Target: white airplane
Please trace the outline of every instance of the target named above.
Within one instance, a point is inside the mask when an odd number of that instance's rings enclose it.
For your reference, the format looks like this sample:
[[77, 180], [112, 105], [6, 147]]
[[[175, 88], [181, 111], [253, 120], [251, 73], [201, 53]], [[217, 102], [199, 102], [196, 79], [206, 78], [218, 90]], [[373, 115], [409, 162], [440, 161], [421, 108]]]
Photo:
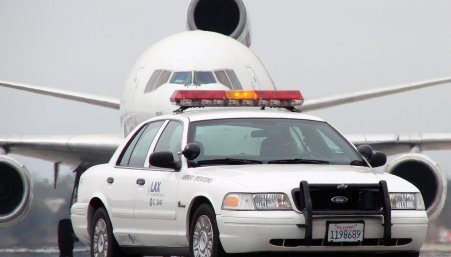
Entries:
[[[107, 162], [117, 147], [131, 130], [142, 121], [153, 116], [169, 113], [177, 109], [168, 102], [172, 92], [177, 89], [240, 89], [263, 90], [276, 88], [265, 67], [249, 48], [250, 42], [250, 31], [247, 13], [242, 0], [224, 0], [218, 1], [192, 0], [188, 9], [188, 31], [173, 35], [155, 44], [142, 55], [132, 69], [125, 85], [120, 99], [74, 92], [4, 81], [0, 81], [0, 86], [7, 87], [94, 105], [120, 110], [123, 135], [99, 135], [77, 136], [54, 135], [48, 136], [18, 136], [6, 135], [0, 136], [0, 179], [0, 183], [5, 189], [0, 190], [0, 227], [11, 226], [21, 221], [27, 213], [31, 204], [32, 194], [30, 176], [25, 166], [7, 154], [15, 154], [29, 156], [55, 162], [54, 176], [56, 182], [60, 162], [75, 166], [76, 179], [75, 190], [80, 175], [89, 167], [96, 164]], [[444, 173], [431, 158], [421, 153], [421, 150], [433, 150], [448, 149], [451, 144], [451, 134], [424, 134], [350, 135], [348, 137], [355, 145], [368, 144], [389, 154], [402, 154], [387, 165], [386, 171], [400, 176], [410, 181], [421, 190], [427, 207], [430, 218], [436, 218], [444, 206], [446, 191], [446, 177]], [[301, 111], [312, 111], [349, 103], [442, 84], [451, 82], [451, 77], [438, 79], [314, 99], [305, 100]], [[58, 231], [67, 231], [60, 237], [68, 238], [71, 233], [69, 228]]]

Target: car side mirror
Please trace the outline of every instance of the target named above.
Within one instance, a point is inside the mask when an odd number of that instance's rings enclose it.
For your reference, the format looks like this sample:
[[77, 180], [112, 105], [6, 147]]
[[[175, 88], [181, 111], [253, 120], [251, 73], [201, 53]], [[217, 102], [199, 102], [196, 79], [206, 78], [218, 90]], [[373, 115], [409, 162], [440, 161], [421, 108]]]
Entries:
[[367, 144], [363, 145], [359, 145], [357, 148], [358, 152], [362, 155], [369, 161], [372, 157], [374, 153], [374, 152], [373, 148], [369, 145], [365, 145]]
[[378, 151], [374, 151], [372, 147], [369, 145], [364, 144], [366, 145], [360, 145], [356, 148], [360, 154], [366, 158], [372, 167], [378, 167], [382, 166], [386, 163], [387, 159], [386, 154], [382, 152]]
[[150, 155], [149, 160], [150, 165], [153, 166], [157, 167], [168, 168], [176, 170], [179, 168], [177, 164], [174, 160], [173, 153], [168, 151], [163, 151], [159, 152], [154, 152]]
[[182, 154], [189, 160], [193, 160], [198, 157], [201, 151], [200, 145], [196, 143], [190, 143], [186, 145], [182, 151]]
[[387, 161], [387, 157], [385, 153], [379, 151], [375, 151], [372, 157], [369, 161], [371, 166], [374, 167], [379, 167], [385, 165]]

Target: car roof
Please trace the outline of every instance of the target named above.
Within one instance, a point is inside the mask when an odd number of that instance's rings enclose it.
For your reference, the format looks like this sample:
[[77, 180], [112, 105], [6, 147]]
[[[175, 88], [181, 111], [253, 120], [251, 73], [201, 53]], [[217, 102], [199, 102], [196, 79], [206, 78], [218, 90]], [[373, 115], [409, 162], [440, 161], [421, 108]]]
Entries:
[[215, 108], [189, 109], [184, 111], [180, 113], [162, 116], [157, 117], [160, 119], [171, 118], [175, 116], [182, 116], [187, 118], [191, 121], [210, 120], [217, 119], [240, 118], [277, 118], [298, 119], [318, 121], [324, 121], [323, 119], [313, 116], [305, 114], [298, 112], [292, 112], [284, 109], [278, 108], [269, 108], [262, 110], [258, 108], [252, 107], [248, 108], [234, 107], [230, 107], [228, 108]]

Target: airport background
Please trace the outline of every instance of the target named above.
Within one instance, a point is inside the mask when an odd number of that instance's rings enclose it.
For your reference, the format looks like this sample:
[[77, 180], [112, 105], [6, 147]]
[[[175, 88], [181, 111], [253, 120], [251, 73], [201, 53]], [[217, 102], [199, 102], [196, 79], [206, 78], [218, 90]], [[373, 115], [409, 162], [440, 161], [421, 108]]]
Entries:
[[[372, 1], [350, 0], [339, 1], [311, 0], [244, 0], [250, 16], [252, 32], [252, 49], [266, 66], [276, 85], [281, 89], [301, 89], [306, 98], [337, 94], [447, 76], [451, 76], [451, 34], [449, 30], [451, 22], [451, 2], [446, 0], [427, 1], [415, 0], [382, 0]], [[88, 0], [73, 1], [63, 0], [0, 0], [0, 79], [68, 90], [119, 97], [127, 74], [138, 57], [155, 42], [171, 34], [185, 30], [187, 0], [170, 0], [160, 1], [138, 0], [134, 1]], [[319, 111], [311, 113], [329, 121], [345, 134], [380, 133], [451, 132], [451, 121], [448, 114], [450, 107], [450, 84]], [[1, 88], [0, 93], [0, 134], [5, 135], [120, 133], [119, 112], [112, 110]], [[12, 253], [1, 253], [8, 247], [42, 248], [56, 245], [57, 220], [68, 215], [67, 200], [71, 191], [71, 167], [63, 166], [57, 188], [53, 189], [53, 163], [22, 157], [16, 157], [29, 168], [34, 178], [34, 199], [32, 209], [22, 224], [10, 229], [0, 229], [0, 256], [12, 256]], [[438, 242], [449, 233], [451, 216], [449, 196], [444, 210], [429, 239]], [[451, 179], [451, 151], [426, 152], [426, 154], [438, 162]]]

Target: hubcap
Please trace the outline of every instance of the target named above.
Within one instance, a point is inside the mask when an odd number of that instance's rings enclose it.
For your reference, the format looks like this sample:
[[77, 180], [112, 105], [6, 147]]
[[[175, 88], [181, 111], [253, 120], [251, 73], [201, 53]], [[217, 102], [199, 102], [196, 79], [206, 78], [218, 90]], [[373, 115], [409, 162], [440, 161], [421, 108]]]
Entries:
[[108, 241], [108, 233], [106, 223], [103, 219], [99, 219], [96, 224], [94, 229], [93, 238], [93, 248], [94, 256], [97, 257], [107, 257]]
[[213, 241], [214, 237], [212, 224], [210, 220], [206, 215], [201, 215], [198, 219], [195, 225], [193, 239], [193, 251], [195, 257], [211, 257], [213, 246]]

